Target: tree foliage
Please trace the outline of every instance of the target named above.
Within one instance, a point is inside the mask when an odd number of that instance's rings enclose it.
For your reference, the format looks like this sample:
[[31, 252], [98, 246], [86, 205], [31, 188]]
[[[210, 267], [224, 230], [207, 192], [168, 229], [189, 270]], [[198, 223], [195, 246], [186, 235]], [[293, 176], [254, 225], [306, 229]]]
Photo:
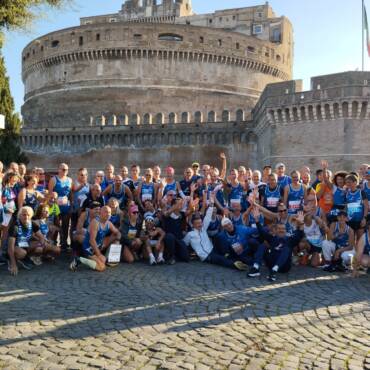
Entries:
[[4, 59], [0, 53], [0, 114], [5, 115], [6, 125], [5, 130], [0, 130], [0, 160], [7, 165], [12, 161], [21, 162], [28, 162], [27, 157], [21, 151], [19, 143], [20, 139], [21, 120], [18, 114], [14, 113], [14, 101], [11, 95], [9, 85], [9, 78], [7, 77]]
[[9, 84], [9, 80], [7, 76], [4, 60], [1, 54], [1, 48], [3, 44], [3, 34], [5, 30], [19, 29], [23, 28], [29, 24], [39, 15], [43, 6], [59, 7], [68, 0], [0, 0], [0, 114], [5, 115], [6, 122], [6, 126], [5, 130], [0, 131], [0, 160], [8, 165], [11, 161], [23, 162], [27, 162], [27, 158], [21, 151], [19, 144], [20, 138], [21, 120], [18, 114], [14, 113], [14, 102], [10, 92]]
[[3, 34], [4, 30], [17, 29], [21, 29], [28, 25], [36, 18], [40, 15], [41, 9], [44, 6], [60, 7], [69, 0], [0, 0], [0, 48], [3, 43]]
[[64, 0], [0, 0], [0, 28], [2, 29], [19, 28], [25, 26], [27, 23], [35, 18], [37, 10], [40, 6], [47, 5], [57, 7], [61, 6]]

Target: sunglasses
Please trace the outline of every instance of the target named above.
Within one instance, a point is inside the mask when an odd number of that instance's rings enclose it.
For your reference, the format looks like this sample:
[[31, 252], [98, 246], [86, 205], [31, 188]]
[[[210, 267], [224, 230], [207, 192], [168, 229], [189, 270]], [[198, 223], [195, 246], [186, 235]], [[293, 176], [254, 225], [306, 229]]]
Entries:
[[283, 210], [278, 210], [279, 213], [282, 213], [288, 211], [285, 209]]
[[138, 211], [134, 211], [134, 212], [131, 213], [135, 215], [139, 214], [139, 212]]
[[67, 168], [63, 168], [60, 170], [64, 171], [68, 171], [68, 169]]

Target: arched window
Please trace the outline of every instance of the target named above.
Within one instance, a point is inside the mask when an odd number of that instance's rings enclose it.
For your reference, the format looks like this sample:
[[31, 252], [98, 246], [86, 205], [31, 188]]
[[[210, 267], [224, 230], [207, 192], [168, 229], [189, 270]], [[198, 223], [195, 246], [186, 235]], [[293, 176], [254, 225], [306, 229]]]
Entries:
[[236, 120], [237, 122], [241, 122], [244, 121], [244, 111], [242, 109], [238, 109], [236, 112]]
[[164, 122], [164, 118], [162, 113], [158, 113], [156, 116], [155, 123], [158, 124], [163, 124]]
[[128, 123], [128, 119], [127, 115], [123, 114], [122, 114], [118, 116], [118, 124], [121, 125], [127, 125]]
[[202, 113], [200, 111], [196, 111], [198, 112], [195, 112], [194, 117], [194, 122], [197, 123], [201, 123], [202, 121]]
[[177, 117], [175, 113], [171, 112], [169, 115], [169, 122], [170, 124], [174, 124], [177, 123]]
[[225, 122], [229, 122], [230, 120], [230, 112], [228, 110], [224, 110], [222, 113], [222, 121]]
[[216, 121], [216, 115], [214, 111], [210, 111], [208, 114], [208, 122], [212, 122], [212, 123]]
[[138, 114], [132, 114], [131, 116], [130, 123], [133, 125], [139, 125], [140, 123], [140, 118]]
[[181, 115], [181, 123], [189, 123], [189, 113], [187, 112], [183, 112]]
[[152, 119], [151, 114], [147, 113], [146, 113], [143, 118], [143, 123], [146, 124], [152, 124]]

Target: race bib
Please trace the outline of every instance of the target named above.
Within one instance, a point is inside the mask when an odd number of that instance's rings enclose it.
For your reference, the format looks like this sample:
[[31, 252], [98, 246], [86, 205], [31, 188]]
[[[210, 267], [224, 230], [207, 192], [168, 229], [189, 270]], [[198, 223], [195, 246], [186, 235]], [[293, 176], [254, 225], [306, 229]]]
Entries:
[[58, 197], [57, 202], [58, 206], [64, 206], [68, 205], [69, 202], [67, 197], [65, 196], [63, 197]]
[[351, 218], [354, 214], [363, 212], [362, 211], [362, 207], [361, 203], [348, 203], [347, 206], [348, 216]]
[[273, 197], [269, 197], [265, 200], [267, 201], [267, 207], [274, 208], [276, 208], [278, 206], [280, 198]]
[[301, 201], [299, 200], [295, 201], [289, 201], [289, 209], [292, 211], [297, 211], [301, 209]]
[[241, 199], [231, 199], [230, 202], [231, 207], [233, 204], [240, 205], [241, 203]]
[[151, 201], [152, 199], [152, 194], [148, 193], [149, 194], [144, 193], [143, 195], [142, 193], [142, 200], [143, 202], [149, 200]]
[[128, 232], [128, 239], [132, 240], [133, 239], [136, 237], [137, 231], [136, 229], [130, 229]]
[[243, 248], [241, 244], [239, 243], [234, 243], [233, 242], [232, 247], [235, 253], [239, 255], [243, 252]]
[[23, 248], [28, 248], [29, 246], [29, 244], [27, 240], [25, 239], [21, 239], [18, 244], [18, 247]]

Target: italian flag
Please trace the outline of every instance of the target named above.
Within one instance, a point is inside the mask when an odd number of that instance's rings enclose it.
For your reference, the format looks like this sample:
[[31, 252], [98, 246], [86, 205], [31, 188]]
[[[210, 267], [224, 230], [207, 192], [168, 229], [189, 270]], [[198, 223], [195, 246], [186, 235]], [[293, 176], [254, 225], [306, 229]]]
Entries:
[[370, 57], [370, 37], [368, 21], [367, 16], [366, 8], [364, 5], [364, 25], [366, 33], [366, 41], [368, 54]]

